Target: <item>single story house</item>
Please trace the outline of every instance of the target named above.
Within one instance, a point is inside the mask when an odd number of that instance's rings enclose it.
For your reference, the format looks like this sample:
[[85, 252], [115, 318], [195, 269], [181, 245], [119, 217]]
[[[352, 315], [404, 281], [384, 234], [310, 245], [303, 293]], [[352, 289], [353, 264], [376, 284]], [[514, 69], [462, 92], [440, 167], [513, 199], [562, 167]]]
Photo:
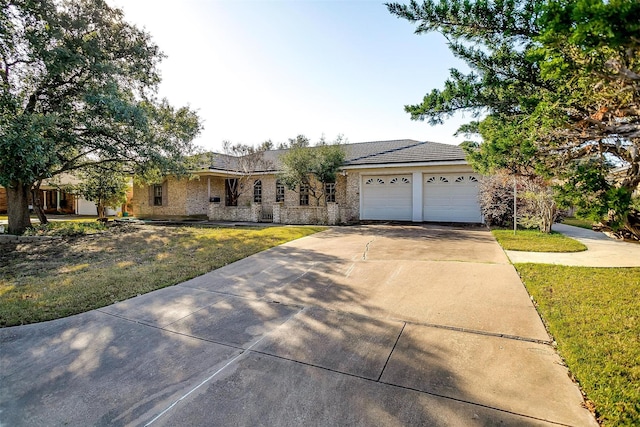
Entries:
[[[97, 207], [94, 202], [86, 200], [81, 196], [73, 194], [65, 190], [65, 186], [79, 184], [79, 179], [70, 174], [63, 174], [53, 179], [43, 181], [38, 191], [40, 200], [45, 214], [97, 215]], [[0, 185], [0, 213], [6, 213], [8, 208], [7, 193], [6, 189]], [[108, 207], [106, 214], [110, 216], [126, 211], [126, 206], [120, 206], [116, 207]], [[32, 190], [29, 199], [29, 203], [30, 209], [33, 209], [35, 194], [36, 190]], [[132, 196], [132, 185], [131, 183], [127, 194], [127, 200], [130, 200]]]
[[[211, 220], [248, 221], [256, 222], [263, 221], [291, 224], [336, 224], [367, 220], [456, 222], [465, 223], [483, 223], [478, 200], [478, 176], [465, 160], [465, 153], [459, 146], [411, 140], [393, 140], [347, 144], [343, 145], [347, 157], [335, 182], [326, 186], [326, 199], [316, 206], [305, 188], [290, 190], [278, 181], [279, 158], [287, 150], [272, 150], [264, 152], [264, 158], [269, 161], [269, 166], [251, 172], [247, 181], [247, 173], [240, 170], [233, 158], [220, 154], [215, 156], [212, 165], [193, 172], [193, 177], [180, 179], [169, 177], [160, 185], [135, 185], [131, 202], [134, 215], [141, 217], [169, 217], [206, 216]], [[245, 178], [243, 189], [234, 197], [230, 193], [241, 177]]]
[[[79, 214], [96, 215], [96, 208], [94, 204], [67, 192], [63, 189], [45, 182], [44, 182], [38, 191], [40, 200], [44, 210], [48, 214], [58, 213], [65, 214]], [[8, 209], [7, 191], [4, 187], [0, 186], [0, 213], [6, 213]], [[32, 190], [29, 197], [30, 210], [34, 204], [35, 192], [37, 190]], [[92, 204], [93, 210], [89, 209]]]

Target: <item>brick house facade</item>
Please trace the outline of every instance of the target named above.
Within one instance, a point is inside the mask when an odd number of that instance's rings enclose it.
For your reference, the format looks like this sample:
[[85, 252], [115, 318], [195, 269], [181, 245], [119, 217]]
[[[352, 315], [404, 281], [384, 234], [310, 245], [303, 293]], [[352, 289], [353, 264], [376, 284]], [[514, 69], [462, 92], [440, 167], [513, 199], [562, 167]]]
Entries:
[[320, 200], [317, 205], [312, 196], [306, 197], [299, 190], [282, 189], [278, 182], [278, 158], [285, 150], [266, 151], [264, 155], [272, 160], [273, 170], [255, 172], [240, 191], [236, 206], [229, 206], [227, 180], [237, 179], [240, 175], [226, 167], [230, 162], [219, 154], [219, 161], [207, 168], [193, 172], [189, 179], [168, 177], [158, 185], [135, 185], [131, 203], [134, 215], [143, 218], [157, 218], [198, 216], [217, 221], [269, 222], [291, 224], [343, 224], [363, 220], [399, 220], [419, 222], [429, 220], [459, 222], [482, 222], [477, 199], [477, 178], [464, 159], [464, 152], [460, 147], [444, 144], [406, 140], [344, 144], [346, 159], [333, 186], [330, 201]]

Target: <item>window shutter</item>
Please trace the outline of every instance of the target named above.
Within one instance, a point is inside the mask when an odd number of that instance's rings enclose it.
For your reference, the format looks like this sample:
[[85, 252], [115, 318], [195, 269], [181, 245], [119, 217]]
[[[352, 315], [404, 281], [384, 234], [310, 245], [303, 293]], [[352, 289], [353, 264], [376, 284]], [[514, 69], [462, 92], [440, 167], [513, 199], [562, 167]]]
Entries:
[[168, 181], [164, 181], [162, 185], [162, 205], [164, 206], [168, 206]]

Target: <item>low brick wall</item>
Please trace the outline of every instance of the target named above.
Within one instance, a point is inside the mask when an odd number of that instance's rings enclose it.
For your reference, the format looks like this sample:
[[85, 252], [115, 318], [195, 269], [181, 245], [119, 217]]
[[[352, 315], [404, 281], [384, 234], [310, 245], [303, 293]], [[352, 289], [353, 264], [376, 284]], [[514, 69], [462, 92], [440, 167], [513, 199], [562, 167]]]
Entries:
[[235, 207], [231, 206], [225, 206], [218, 203], [210, 203], [208, 213], [208, 219], [212, 221], [227, 221], [250, 222], [258, 222], [257, 218], [254, 219], [254, 214], [253, 216], [254, 209], [250, 206]]
[[[323, 225], [328, 224], [328, 213], [326, 207], [317, 207], [298, 206], [294, 207], [284, 207], [280, 208], [279, 219], [280, 217], [280, 223], [287, 224], [302, 225], [306, 224]], [[274, 215], [274, 223], [275, 221], [275, 213]]]

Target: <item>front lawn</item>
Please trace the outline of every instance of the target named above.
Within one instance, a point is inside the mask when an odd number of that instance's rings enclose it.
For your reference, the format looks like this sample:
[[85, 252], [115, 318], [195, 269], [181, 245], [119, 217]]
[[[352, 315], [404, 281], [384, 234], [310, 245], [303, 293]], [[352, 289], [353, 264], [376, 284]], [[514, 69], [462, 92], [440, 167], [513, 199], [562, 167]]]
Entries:
[[[0, 246], [0, 327], [45, 321], [87, 311], [187, 280], [271, 247], [320, 231], [323, 227], [208, 228], [141, 226], [126, 225], [89, 235], [54, 239], [45, 243], [24, 243]], [[88, 228], [95, 228], [95, 221]], [[69, 225], [78, 228], [78, 223]]]
[[517, 264], [516, 267], [527, 289], [536, 301], [538, 310], [558, 345], [558, 350], [589, 399], [594, 403], [599, 421], [608, 426], [640, 426], [640, 268], [598, 268], [532, 264]]
[[578, 252], [586, 250], [586, 246], [576, 240], [553, 231], [549, 234], [541, 232], [537, 230], [519, 230], [514, 234], [513, 230], [493, 229], [492, 233], [498, 241], [501, 246], [506, 250], [537, 252]]

